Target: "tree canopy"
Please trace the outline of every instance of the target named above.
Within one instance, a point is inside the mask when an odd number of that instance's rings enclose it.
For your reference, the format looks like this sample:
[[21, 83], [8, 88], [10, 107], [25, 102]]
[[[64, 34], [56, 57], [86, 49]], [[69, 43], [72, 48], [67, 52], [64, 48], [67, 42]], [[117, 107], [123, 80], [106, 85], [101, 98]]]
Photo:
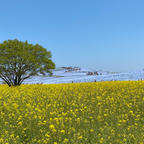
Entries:
[[54, 63], [51, 59], [51, 53], [52, 52], [48, 51], [40, 45], [38, 44], [32, 45], [34, 44], [29, 44], [27, 41], [23, 42], [16, 39], [14, 40], [7, 40], [0, 44], [0, 78], [6, 83], [10, 86], [14, 86], [21, 85], [24, 80], [29, 78], [32, 76], [43, 74], [41, 75], [50, 74], [51, 74], [51, 69], [53, 69], [55, 68], [55, 64]]

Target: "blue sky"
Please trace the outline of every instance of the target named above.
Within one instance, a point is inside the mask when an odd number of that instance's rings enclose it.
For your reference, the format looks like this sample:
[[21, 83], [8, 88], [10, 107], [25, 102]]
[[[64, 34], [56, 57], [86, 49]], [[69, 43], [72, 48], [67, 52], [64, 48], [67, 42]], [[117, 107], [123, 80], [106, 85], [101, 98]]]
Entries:
[[37, 43], [41, 45], [51, 51], [53, 56], [53, 60], [57, 66], [78, 66], [88, 68], [93, 68], [106, 70], [111, 71], [130, 71], [142, 69], [144, 68], [144, 1], [142, 0], [1, 0], [0, 17], [0, 42], [9, 39], [14, 39], [16, 38], [23, 41], [28, 40], [28, 42], [33, 43], [33, 44]]

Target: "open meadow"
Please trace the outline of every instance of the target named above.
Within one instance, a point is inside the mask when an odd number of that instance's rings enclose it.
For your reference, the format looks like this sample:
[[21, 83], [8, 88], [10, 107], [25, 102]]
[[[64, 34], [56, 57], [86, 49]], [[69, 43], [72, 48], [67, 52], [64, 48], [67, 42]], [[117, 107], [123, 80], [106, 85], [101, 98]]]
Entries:
[[0, 143], [3, 144], [144, 144], [144, 81], [117, 81], [113, 82], [106, 82], [84, 83], [60, 84], [51, 84], [49, 85], [45, 84], [22, 85], [18, 87], [9, 87], [6, 85], [0, 85]]

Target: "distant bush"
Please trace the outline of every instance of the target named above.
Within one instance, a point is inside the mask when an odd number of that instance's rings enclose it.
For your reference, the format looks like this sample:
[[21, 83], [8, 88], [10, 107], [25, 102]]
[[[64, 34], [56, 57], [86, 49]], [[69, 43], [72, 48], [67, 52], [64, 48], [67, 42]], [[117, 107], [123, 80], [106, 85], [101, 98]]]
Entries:
[[99, 75], [98, 72], [88, 72], [87, 75]]

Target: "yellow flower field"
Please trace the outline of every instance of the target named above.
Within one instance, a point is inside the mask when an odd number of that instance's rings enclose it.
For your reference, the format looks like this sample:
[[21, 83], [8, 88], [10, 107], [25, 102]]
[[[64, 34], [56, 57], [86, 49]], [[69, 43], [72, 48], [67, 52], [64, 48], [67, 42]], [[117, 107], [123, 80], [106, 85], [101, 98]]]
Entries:
[[40, 85], [23, 85], [19, 87], [12, 87], [10, 88], [5, 85], [0, 85], [0, 144], [144, 144], [144, 81], [130, 81], [122, 82], [116, 81], [118, 82], [107, 82], [62, 84]]

